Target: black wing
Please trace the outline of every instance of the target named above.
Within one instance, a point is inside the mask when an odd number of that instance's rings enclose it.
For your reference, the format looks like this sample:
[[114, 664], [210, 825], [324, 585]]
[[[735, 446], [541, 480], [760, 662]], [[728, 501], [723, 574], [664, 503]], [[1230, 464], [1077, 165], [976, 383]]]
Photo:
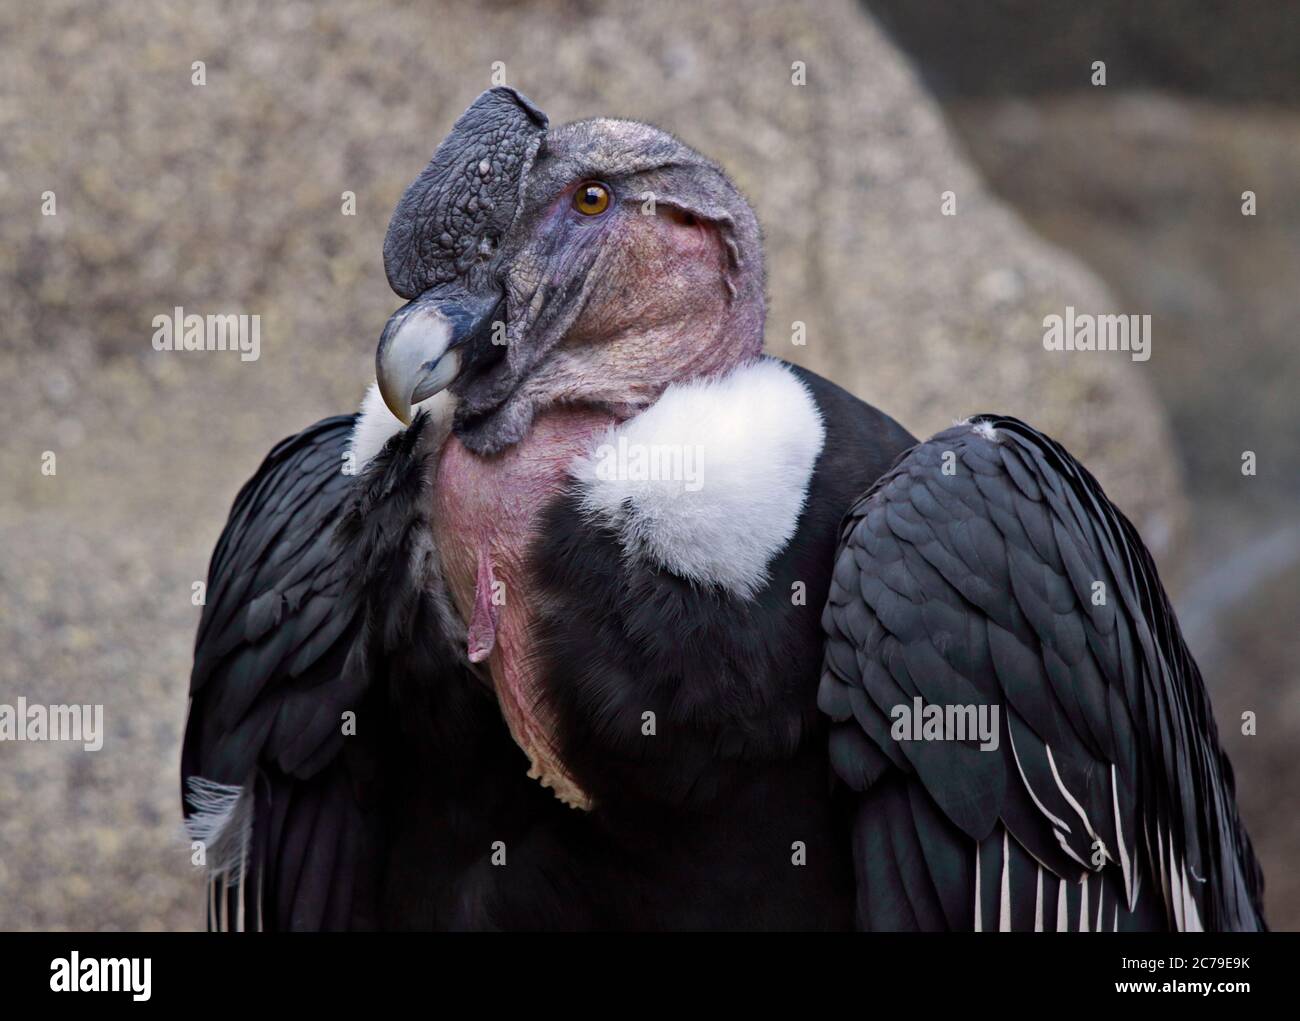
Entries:
[[369, 684], [360, 649], [361, 617], [357, 590], [348, 584], [347, 563], [333, 536], [355, 479], [343, 472], [353, 416], [328, 418], [277, 445], [238, 496], [211, 560], [191, 679], [191, 701], [182, 760], [183, 798], [191, 837], [204, 842], [210, 880], [208, 924], [214, 929], [347, 927], [352, 921], [351, 897], [342, 892], [329, 904], [332, 879], [354, 875], [362, 828], [343, 749], [342, 713], [357, 710]]
[[[321, 929], [368, 928], [376, 925], [380, 796], [373, 795], [390, 726], [391, 673], [403, 670], [426, 677], [459, 668], [442, 637], [450, 632], [428, 574], [434, 558], [422, 501], [429, 475], [418, 442], [428, 416], [422, 415], [355, 477], [344, 470], [354, 416], [328, 418], [277, 445], [238, 496], [211, 561], [191, 680], [191, 700], [182, 758], [182, 792], [189, 833], [203, 843], [210, 877], [209, 928]], [[345, 727], [346, 713], [354, 714], [355, 734]]]
[[[1236, 809], [1232, 769], [1218, 742], [1210, 704], [1147, 549], [1092, 476], [1054, 441], [1011, 417], [980, 416], [913, 448], [858, 501], [845, 520], [823, 625], [828, 637], [818, 704], [832, 719], [831, 758], [836, 774], [856, 791], [853, 834], [860, 925], [870, 929], [1262, 929], [1262, 877]], [[945, 737], [968, 736], [997, 712], [996, 741], [912, 740], [901, 705], [914, 710], [920, 698], [923, 718], [942, 709]]]

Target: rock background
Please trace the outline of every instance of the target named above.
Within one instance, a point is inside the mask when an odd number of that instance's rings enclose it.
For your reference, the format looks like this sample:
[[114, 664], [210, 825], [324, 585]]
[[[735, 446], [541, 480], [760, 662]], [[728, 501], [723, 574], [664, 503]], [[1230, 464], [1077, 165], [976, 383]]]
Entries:
[[[1042, 349], [1042, 316], [1071, 304], [1082, 310], [1130, 312], [1082, 262], [1042, 240], [984, 186], [909, 64], [854, 3], [562, 4], [557, 2], [405, 4], [78, 3], [0, 7], [6, 58], [0, 73], [0, 430], [0, 702], [104, 702], [108, 737], [94, 755], [64, 746], [0, 744], [0, 928], [191, 928], [201, 923], [201, 892], [179, 833], [176, 769], [196, 608], [190, 601], [235, 492], [275, 441], [324, 415], [354, 408], [368, 379], [379, 328], [399, 301], [386, 289], [379, 250], [394, 202], [457, 114], [489, 83], [494, 61], [557, 122], [600, 113], [651, 119], [722, 162], [753, 200], [767, 233], [771, 303], [768, 349], [821, 371], [925, 435], [979, 409], [1014, 412], [1053, 433], [1084, 459], [1137, 522], [1172, 573], [1184, 516], [1179, 461], [1151, 382], [1156, 368], [1113, 355], [1052, 355]], [[151, 318], [179, 305], [191, 312], [261, 314], [262, 358], [153, 352]], [[58, 216], [40, 216], [41, 192], [57, 193]], [[940, 216], [940, 194], [954, 191], [959, 215]], [[356, 192], [357, 216], [340, 215], [341, 192]], [[191, 85], [191, 62], [205, 60], [207, 85]], [[791, 346], [793, 322], [807, 323], [807, 346]], [[806, 62], [807, 86], [791, 85], [792, 62]], [[57, 475], [40, 474], [42, 452], [56, 452]]]
[[1106, 0], [1000, 0], [979, 4], [956, 4], [948, 0], [865, 0], [865, 6], [917, 61], [926, 81], [940, 96], [990, 97], [1063, 95], [1080, 92], [1080, 68], [1089, 69], [1093, 60], [1104, 59], [1119, 90], [1158, 89], [1234, 105], [1282, 104], [1293, 108], [1300, 96], [1300, 7], [1294, 0], [1272, 0], [1244, 5], [1234, 0]]

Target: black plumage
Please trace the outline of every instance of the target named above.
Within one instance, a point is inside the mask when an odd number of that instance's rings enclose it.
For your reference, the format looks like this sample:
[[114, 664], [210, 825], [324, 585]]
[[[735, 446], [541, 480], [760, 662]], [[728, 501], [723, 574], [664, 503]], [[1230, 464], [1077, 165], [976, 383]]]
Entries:
[[[529, 779], [489, 692], [460, 656], [422, 511], [430, 474], [418, 441], [424, 420], [397, 436], [358, 480], [339, 472], [351, 418], [331, 419], [278, 446], [238, 499], [213, 560], [211, 593], [200, 630], [183, 772], [230, 784], [255, 778], [252, 835], [242, 890], [217, 888], [215, 923], [235, 925], [242, 891], [259, 890], [257, 923], [266, 928], [967, 928], [1190, 927], [1190, 903], [1207, 929], [1261, 926], [1259, 872], [1234, 809], [1231, 770], [1219, 751], [1203, 688], [1143, 546], [1091, 477], [1051, 441], [1010, 418], [983, 418], [918, 445], [896, 423], [813, 374], [794, 369], [813, 393], [828, 430], [794, 541], [771, 564], [771, 582], [751, 601], [627, 558], [616, 535], [582, 511], [575, 492], [552, 505], [532, 555], [541, 615], [533, 640], [565, 764], [600, 806], [589, 816], [561, 806]], [[919, 695], [930, 704], [998, 704], [1004, 708], [1000, 749], [891, 739], [889, 710]], [[341, 737], [339, 714], [359, 711], [358, 736]], [[509, 848], [509, 868], [491, 865], [496, 840]], [[655, 741], [641, 733], [646, 710], [657, 718]], [[806, 600], [789, 598], [795, 581], [806, 584]], [[1098, 580], [1110, 598], [1093, 604]]]
[[[1057, 444], [1014, 418], [981, 416], [914, 448], [855, 504], [845, 522], [826, 614], [827, 648], [819, 702], [834, 720], [831, 756], [841, 779], [860, 792], [855, 833], [859, 917], [866, 927], [881, 928], [1056, 927], [1056, 896], [1065, 894], [1068, 928], [1261, 928], [1261, 876], [1235, 807], [1232, 770], [1221, 750], [1202, 680], [1183, 640], [1149, 554], [1132, 526], [1105, 496], [1095, 479]], [[975, 704], [1002, 708], [1002, 740], [998, 750], [890, 738], [890, 711], [920, 695], [928, 705]]]
[[[472, 676], [454, 642], [464, 637], [448, 614], [424, 510], [430, 479], [420, 441], [426, 417], [393, 439], [358, 478], [344, 472], [355, 416], [329, 418], [278, 445], [238, 496], [212, 559], [191, 682], [191, 703], [182, 758], [183, 801], [191, 820], [197, 808], [194, 783], [243, 787], [250, 802], [227, 810], [247, 820], [248, 836], [239, 867], [212, 878], [209, 927], [297, 930], [475, 925], [478, 916], [462, 907], [464, 876], [478, 861], [471, 852], [527, 827], [536, 813], [561, 815], [565, 810], [525, 777], [526, 762], [505, 731], [490, 692]], [[344, 713], [353, 714], [356, 733], [345, 732]]]
[[[252, 480], [240, 491], [212, 558], [191, 679], [191, 706], [181, 761], [188, 815], [193, 815], [193, 778], [230, 786], [245, 786], [251, 804], [227, 807], [251, 827], [248, 847], [225, 850], [242, 858], [214, 880], [209, 903], [209, 924], [215, 927], [268, 924], [262, 913], [305, 928], [348, 924], [347, 912], [328, 913], [328, 888], [360, 873], [357, 807], [347, 795], [347, 765], [339, 714], [360, 704], [370, 679], [358, 659], [362, 629], [359, 598], [346, 569], [347, 553], [334, 543], [334, 534], [353, 481], [343, 474], [343, 455], [354, 424], [353, 415], [326, 419], [274, 448]], [[266, 900], [246, 895], [260, 889]]]

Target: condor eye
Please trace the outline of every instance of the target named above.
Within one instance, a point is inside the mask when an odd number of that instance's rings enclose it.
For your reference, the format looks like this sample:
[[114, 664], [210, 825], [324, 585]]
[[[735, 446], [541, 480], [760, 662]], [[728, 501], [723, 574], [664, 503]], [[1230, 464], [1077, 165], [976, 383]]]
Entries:
[[581, 213], [588, 216], [595, 216], [600, 214], [608, 208], [610, 200], [610, 191], [603, 185], [596, 182], [590, 182], [579, 186], [574, 196], [573, 203], [574, 208]]

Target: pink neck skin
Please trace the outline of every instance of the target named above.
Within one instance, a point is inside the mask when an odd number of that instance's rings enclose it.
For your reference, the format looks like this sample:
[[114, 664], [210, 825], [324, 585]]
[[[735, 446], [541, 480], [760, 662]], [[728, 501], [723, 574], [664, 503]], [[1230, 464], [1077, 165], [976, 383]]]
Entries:
[[454, 435], [444, 446], [434, 492], [434, 529], [452, 599], [468, 627], [468, 658], [487, 663], [501, 708], [513, 737], [530, 758], [533, 775], [571, 806], [590, 808], [590, 800], [568, 775], [552, 744], [545, 706], [538, 706], [536, 666], [527, 646], [532, 614], [526, 559], [542, 512], [567, 485], [572, 459], [588, 450], [593, 434], [650, 406], [672, 382], [722, 375], [761, 354], [764, 311], [759, 268], [751, 267], [736, 293], [720, 272], [726, 261], [718, 230], [697, 223], [687, 226], [674, 216], [627, 217], [580, 314], [560, 343], [521, 385], [518, 401], [540, 409], [523, 439], [495, 456], [481, 457], [468, 451]]
[[453, 434], [443, 447], [434, 492], [433, 525], [448, 587], [458, 612], [468, 623], [468, 654], [471, 661], [487, 663], [503, 714], [516, 743], [526, 752], [532, 765], [531, 773], [566, 803], [579, 808], [590, 808], [589, 800], [568, 775], [552, 745], [544, 708], [536, 705], [537, 677], [526, 646], [532, 617], [526, 559], [542, 513], [568, 482], [571, 461], [588, 449], [592, 436], [617, 421], [613, 415], [585, 408], [560, 406], [540, 413], [525, 439], [498, 455], [486, 459], [470, 453]]

